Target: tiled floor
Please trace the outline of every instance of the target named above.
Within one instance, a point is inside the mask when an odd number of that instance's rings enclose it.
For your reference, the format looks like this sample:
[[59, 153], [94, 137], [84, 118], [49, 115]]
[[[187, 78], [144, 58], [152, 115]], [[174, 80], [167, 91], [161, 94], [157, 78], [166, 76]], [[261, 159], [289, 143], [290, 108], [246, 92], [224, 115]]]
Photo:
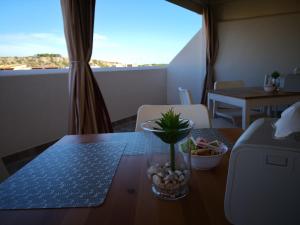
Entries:
[[8, 156], [3, 158], [3, 161], [10, 175], [14, 173], [29, 162], [37, 156], [50, 146], [56, 142], [57, 141], [54, 141], [31, 149], [15, 154]]
[[113, 123], [113, 128], [114, 132], [133, 132], [135, 130], [136, 116], [132, 116], [134, 117], [131, 117], [127, 119], [117, 122]]
[[[6, 157], [3, 158], [3, 161], [10, 175], [14, 173], [25, 165], [46, 149], [55, 142], [51, 142], [44, 145], [33, 148], [20, 153], [19, 153]], [[113, 126], [114, 132], [130, 132], [135, 130], [135, 125], [136, 117], [132, 117], [128, 119], [127, 119], [114, 123], [113, 122]]]
[[[3, 159], [4, 163], [6, 166], [9, 173], [12, 174], [14, 173], [22, 167], [29, 162], [46, 149], [55, 142], [52, 142], [26, 151], [6, 157]], [[132, 117], [127, 119], [113, 123], [114, 132], [131, 132], [135, 130], [135, 127], [136, 117]], [[217, 118], [212, 120], [212, 127], [217, 128], [230, 128], [234, 127], [232, 123], [231, 122], [221, 118]]]

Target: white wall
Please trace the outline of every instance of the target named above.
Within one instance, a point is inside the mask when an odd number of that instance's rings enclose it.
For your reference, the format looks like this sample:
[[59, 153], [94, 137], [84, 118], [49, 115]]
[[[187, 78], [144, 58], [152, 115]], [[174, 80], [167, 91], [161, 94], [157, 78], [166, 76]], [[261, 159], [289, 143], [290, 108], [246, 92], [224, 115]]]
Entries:
[[217, 60], [215, 67], [217, 80], [232, 80], [243, 79], [247, 86], [262, 86], [265, 75], [277, 70], [283, 73], [290, 73], [296, 67], [300, 67], [300, 3], [292, 0], [282, 0], [272, 1], [266, 0], [256, 1], [245, 0], [241, 1], [234, 1], [216, 6], [219, 8], [219, 19], [218, 28], [220, 43], [220, 47]]
[[67, 132], [67, 75], [66, 74], [51, 74], [15, 76], [0, 76], [0, 157], [46, 143], [54, 140], [62, 136]]
[[190, 90], [194, 103], [200, 103], [202, 94], [202, 89], [204, 80], [205, 72], [205, 59], [206, 55], [205, 51], [205, 39], [203, 29], [201, 29], [191, 40], [178, 54], [172, 61], [169, 65], [167, 69], [167, 100], [168, 104], [179, 104], [179, 99], [178, 88], [179, 86]]
[[[48, 71], [13, 71], [1, 72], [0, 77], [0, 158], [4, 156], [55, 140], [65, 135], [67, 131], [68, 93], [67, 89], [68, 85], [68, 81], [67, 70], [52, 70]], [[166, 104], [166, 68], [138, 68], [122, 69], [116, 68], [105, 70], [96, 70], [95, 75], [101, 90], [109, 112], [112, 121], [118, 120], [135, 115], [139, 106], [143, 104]]]
[[138, 107], [144, 104], [166, 104], [166, 69], [159, 68], [137, 69], [133, 69], [128, 70], [112, 69], [112, 71], [102, 72], [96, 72], [95, 75], [103, 95], [112, 121], [116, 121], [136, 114]]
[[[244, 80], [247, 86], [259, 86], [263, 85], [265, 75], [277, 70], [284, 74], [289, 73], [296, 67], [300, 67], [300, 1], [290, 0], [236, 0], [234, 1], [217, 1], [214, 6], [218, 23], [219, 49], [217, 61], [215, 65], [216, 76], [216, 80]], [[195, 102], [200, 102], [202, 94], [202, 90], [205, 72], [205, 39], [203, 29], [201, 29], [173, 60], [169, 65], [167, 71], [167, 100], [168, 104], [175, 104], [179, 103], [179, 98], [177, 88], [180, 86], [190, 90]]]

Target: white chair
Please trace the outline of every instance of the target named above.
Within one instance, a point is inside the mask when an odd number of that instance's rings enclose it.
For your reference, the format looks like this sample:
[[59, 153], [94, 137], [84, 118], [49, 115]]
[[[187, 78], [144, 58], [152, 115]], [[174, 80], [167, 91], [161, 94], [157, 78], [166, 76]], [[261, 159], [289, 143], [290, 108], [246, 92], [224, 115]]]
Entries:
[[245, 86], [244, 81], [242, 80], [237, 80], [235, 81], [216, 81], [214, 84], [214, 88], [215, 90], [219, 89], [234, 88], [240, 88]]
[[[241, 120], [242, 114], [242, 109], [238, 107], [227, 104], [216, 102], [215, 101], [213, 108], [213, 115], [215, 118], [215, 115], [231, 120], [234, 125], [236, 125], [236, 120]], [[245, 86], [244, 81], [242, 80], [238, 80], [234, 81], [216, 81], [214, 84], [214, 90], [224, 89], [231, 88], [241, 88]], [[251, 115], [253, 115], [257, 117], [262, 114], [261, 112], [257, 111], [251, 110]]]
[[[236, 124], [236, 119], [237, 117], [241, 117], [242, 113], [241, 108], [236, 107], [231, 105], [226, 104], [217, 102], [215, 102], [213, 108], [213, 115], [215, 118], [215, 115], [231, 120], [234, 125]], [[214, 90], [224, 89], [231, 88], [240, 88], [245, 86], [244, 81], [240, 80], [236, 80], [238, 81], [216, 81], [214, 84]]]
[[[178, 89], [179, 93], [180, 100], [182, 105], [189, 105], [193, 104], [192, 97], [189, 91], [189, 90], [179, 87]], [[211, 126], [215, 128], [232, 128], [236, 126], [233, 123], [229, 122], [223, 118], [215, 118], [211, 120]]]
[[191, 94], [190, 94], [189, 90], [181, 88], [180, 86], [178, 89], [179, 93], [180, 101], [182, 105], [188, 105], [192, 104], [193, 101], [192, 100]]
[[166, 113], [169, 109], [173, 108], [176, 113], [181, 113], [181, 118], [185, 119], [189, 119], [193, 121], [194, 123], [194, 128], [210, 128], [211, 126], [208, 111], [205, 105], [197, 104], [195, 105], [143, 105], [139, 107], [137, 114], [137, 118], [135, 131], [142, 131], [141, 124], [143, 122], [154, 119], [157, 119], [161, 117], [161, 113]]

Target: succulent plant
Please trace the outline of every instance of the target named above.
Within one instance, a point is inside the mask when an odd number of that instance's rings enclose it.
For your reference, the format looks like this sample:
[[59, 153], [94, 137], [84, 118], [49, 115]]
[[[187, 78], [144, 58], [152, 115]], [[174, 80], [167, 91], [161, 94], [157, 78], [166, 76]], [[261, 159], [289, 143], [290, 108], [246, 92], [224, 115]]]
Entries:
[[278, 71], [274, 71], [271, 75], [272, 78], [277, 79], [279, 76], [280, 78], [280, 73]]
[[175, 168], [175, 143], [181, 140], [187, 136], [189, 134], [190, 130], [190, 124], [189, 120], [185, 120], [180, 118], [180, 113], [176, 114], [173, 109], [173, 108], [172, 108], [165, 113], [162, 113], [162, 117], [158, 120], [154, 122], [160, 127], [153, 128], [158, 132], [154, 132], [154, 134], [160, 138], [160, 139], [166, 143], [170, 144], [170, 160], [171, 168], [174, 172]]
[[157, 126], [158, 124], [162, 130], [167, 131], [175, 130], [187, 128], [189, 126], [189, 122], [180, 118], [181, 113], [176, 114], [173, 109], [172, 107], [171, 109], [166, 112], [167, 113], [162, 113], [162, 118], [161, 118], [157, 121], [156, 122]]
[[188, 120], [181, 119], [180, 117], [180, 113], [176, 114], [173, 109], [174, 108], [172, 108], [165, 113], [162, 113], [162, 117], [158, 120], [154, 122], [159, 126], [154, 129], [158, 131], [154, 133], [158, 136], [165, 142], [169, 144], [178, 142], [182, 139], [189, 133], [189, 129], [187, 129], [190, 125]]

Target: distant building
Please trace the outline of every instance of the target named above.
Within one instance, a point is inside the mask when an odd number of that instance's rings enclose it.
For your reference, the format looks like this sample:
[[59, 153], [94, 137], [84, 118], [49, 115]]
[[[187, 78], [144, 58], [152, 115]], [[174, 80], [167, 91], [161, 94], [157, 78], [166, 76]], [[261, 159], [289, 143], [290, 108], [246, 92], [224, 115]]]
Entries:
[[126, 67], [138, 67], [138, 64], [127, 64]]

